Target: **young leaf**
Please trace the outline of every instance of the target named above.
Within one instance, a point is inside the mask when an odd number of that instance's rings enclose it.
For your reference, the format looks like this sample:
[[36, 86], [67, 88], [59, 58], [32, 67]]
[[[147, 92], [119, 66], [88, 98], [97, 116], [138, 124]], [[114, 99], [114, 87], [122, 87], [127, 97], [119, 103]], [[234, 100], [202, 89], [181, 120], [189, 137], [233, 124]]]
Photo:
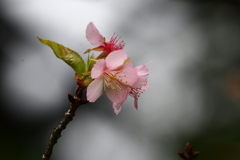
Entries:
[[96, 62], [96, 61], [93, 54], [91, 56], [89, 53], [86, 65], [86, 72], [91, 72], [91, 71], [93, 67]]
[[74, 71], [80, 74], [84, 72], [85, 72], [85, 65], [84, 61], [78, 53], [64, 46], [53, 41], [48, 40], [37, 37], [41, 43], [46, 45], [52, 48], [53, 51], [57, 58], [61, 59], [74, 69]]

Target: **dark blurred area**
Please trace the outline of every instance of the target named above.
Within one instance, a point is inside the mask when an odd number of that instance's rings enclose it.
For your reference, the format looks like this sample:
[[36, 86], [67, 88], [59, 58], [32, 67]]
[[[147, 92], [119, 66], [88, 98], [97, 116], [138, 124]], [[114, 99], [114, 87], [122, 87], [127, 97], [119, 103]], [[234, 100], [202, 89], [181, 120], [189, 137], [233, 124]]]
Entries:
[[[189, 25], [197, 26], [201, 35], [205, 47], [197, 54], [201, 55], [199, 59], [195, 61], [186, 69], [185, 78], [186, 82], [189, 82], [189, 77], [193, 85], [199, 85], [202, 95], [204, 115], [203, 119], [204, 123], [204, 127], [196, 134], [188, 136], [183, 136], [185, 141], [190, 141], [195, 148], [195, 149], [200, 151], [200, 155], [197, 159], [201, 160], [205, 159], [232, 160], [236, 160], [240, 159], [240, 127], [239, 123], [240, 119], [240, 47], [240, 0], [196, 0], [194, 1], [185, 1], [192, 4], [192, 14], [189, 23]], [[182, 145], [186, 142], [182, 141]]]
[[[2, 77], [1, 78], [1, 96], [0, 119], [1, 130], [0, 133], [1, 138], [0, 143], [0, 160], [16, 160], [39, 159], [43, 151], [45, 143], [43, 143], [43, 130], [48, 128], [49, 121], [53, 121], [55, 118], [49, 115], [47, 116], [42, 116], [45, 118], [41, 121], [21, 121], [18, 116], [18, 108], [13, 112], [11, 105], [15, 103], [12, 102], [16, 102], [16, 107], [22, 107], [19, 97], [12, 96], [13, 93], [8, 92], [5, 85], [3, 76], [6, 71], [7, 67], [11, 64], [15, 63], [11, 58], [10, 60], [9, 55], [13, 56], [18, 53], [12, 53], [7, 50], [18, 45], [26, 45], [30, 46], [34, 44], [26, 37], [24, 33], [24, 29], [16, 22], [10, 21], [9, 20], [5, 12], [5, 4], [2, 0], [0, 3], [0, 55], [1, 53], [0, 61]], [[31, 101], [31, 96], [29, 96], [29, 101]]]
[[[7, 95], [4, 89], [3, 77], [1, 77], [1, 98], [0, 117], [0, 121], [1, 129], [0, 134], [1, 138], [0, 143], [0, 155], [2, 160], [7, 159], [11, 160], [22, 159], [31, 159], [36, 156], [36, 154], [41, 152], [41, 146], [35, 146], [34, 142], [38, 141], [37, 138], [40, 134], [39, 126], [44, 124], [31, 125], [27, 125], [17, 122], [13, 115], [9, 114], [8, 109], [10, 101], [14, 101], [17, 97], [11, 97], [11, 95]], [[4, 3], [2, 0], [0, 3], [0, 52], [1, 56], [0, 59], [1, 69], [1, 73], [4, 73], [6, 69], [6, 64], [12, 63], [7, 56], [9, 54], [6, 50], [10, 47], [14, 47], [14, 45], [21, 43], [25, 43], [32, 44], [24, 36], [24, 34], [20, 28], [16, 27], [18, 24], [8, 21], [6, 14], [5, 15]], [[31, 151], [34, 147], [34, 151], [29, 152], [30, 149]]]
[[[162, 140], [169, 138], [167, 135], [164, 137], [153, 137], [154, 141], [153, 146], [164, 145], [165, 149], [159, 146], [159, 150], [162, 149], [169, 155], [169, 159], [180, 159], [176, 153], [177, 150], [182, 150], [186, 142], [190, 142], [194, 149], [201, 152], [197, 160], [240, 160], [240, 125], [238, 124], [240, 120], [240, 19], [240, 1], [236, 0], [190, 0], [172, 1], [172, 0], [161, 2], [156, 0], [150, 2], [148, 7], [142, 9], [151, 10], [150, 14], [159, 14], [161, 9], [168, 9], [172, 4], [177, 5], [184, 2], [190, 6], [189, 15], [185, 30], [191, 28], [195, 28], [198, 33], [202, 48], [194, 54], [198, 54], [198, 59], [191, 62], [179, 73], [183, 82], [188, 85], [197, 86], [200, 91], [202, 99], [202, 110], [204, 114], [201, 119], [202, 125], [197, 131], [186, 133], [187, 132], [174, 133], [178, 135], [167, 141]], [[17, 114], [9, 110], [11, 104], [15, 104], [21, 108], [21, 99], [14, 97], [6, 89], [3, 82], [5, 78], [1, 77], [1, 96], [0, 119], [1, 130], [0, 133], [1, 138], [0, 145], [0, 160], [27, 160], [40, 159], [45, 148], [52, 129], [62, 119], [64, 112], [67, 111], [69, 103], [67, 99], [67, 94], [58, 101], [59, 107], [58, 112], [52, 109], [43, 113], [41, 120], [33, 118], [33, 121], [20, 120]], [[9, 63], [15, 63], [7, 55], [17, 53], [9, 53], [7, 49], [19, 45], [27, 45], [34, 49], [38, 50], [36, 43], [31, 41], [25, 36], [24, 31], [17, 22], [9, 21], [4, 8], [4, 2], [0, 1], [0, 56], [1, 73], [4, 73]], [[91, 104], [86, 108], [79, 109], [77, 118], [93, 112], [102, 116], [106, 120], [111, 121], [115, 115], [113, 115], [111, 107], [103, 108], [107, 105], [111, 105], [109, 101], [106, 104], [104, 97], [97, 102], [102, 105], [95, 107]], [[74, 92], [75, 82], [65, 86], [67, 92]], [[126, 120], [121, 122], [114, 120], [123, 130], [128, 121]], [[29, 95], [29, 102], [32, 96]]]

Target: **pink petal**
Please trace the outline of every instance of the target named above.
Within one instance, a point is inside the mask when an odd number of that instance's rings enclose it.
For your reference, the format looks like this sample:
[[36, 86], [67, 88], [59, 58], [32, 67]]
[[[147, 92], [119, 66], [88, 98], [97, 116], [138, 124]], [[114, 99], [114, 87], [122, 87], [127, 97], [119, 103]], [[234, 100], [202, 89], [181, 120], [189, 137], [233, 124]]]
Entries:
[[92, 82], [91, 82], [87, 88], [87, 100], [90, 102], [94, 102], [102, 95], [103, 89], [103, 79], [99, 78], [96, 79]]
[[103, 37], [95, 26], [92, 22], [90, 22], [87, 27], [86, 32], [86, 37], [89, 42], [93, 45], [95, 46], [99, 46], [104, 45], [103, 40], [104, 37]]
[[146, 83], [141, 87], [141, 92], [147, 91], [150, 87], [150, 85], [148, 81], [144, 82]]
[[116, 77], [116, 79], [118, 79], [123, 84], [127, 86], [131, 86], [138, 80], [138, 76], [136, 70], [134, 68], [126, 66], [124, 66], [124, 69], [123, 67], [122, 72], [118, 73]]
[[121, 90], [116, 91], [110, 88], [107, 88], [106, 86], [106, 93], [107, 97], [112, 101], [110, 102], [117, 103], [123, 103], [126, 99], [128, 95], [129, 92], [126, 87], [122, 86], [125, 87]]
[[139, 78], [138, 77], [138, 81], [133, 85], [133, 88], [138, 88], [142, 86], [146, 83], [149, 73], [149, 71], [146, 65], [143, 65], [135, 67], [135, 69]]
[[102, 59], [97, 62], [96, 63], [92, 69], [91, 73], [91, 77], [94, 79], [100, 77], [104, 71], [105, 67], [105, 61], [106, 60]]
[[135, 67], [136, 70], [138, 75], [140, 76], [144, 75], [148, 75], [149, 73], [149, 71], [146, 65], [142, 65]]
[[118, 51], [114, 51], [109, 54], [106, 58], [106, 65], [109, 70], [112, 70], [117, 68], [122, 65], [123, 65], [124, 62], [128, 57], [125, 51], [121, 50], [116, 50]]
[[134, 106], [137, 111], [138, 108], [138, 98], [134, 98]]
[[121, 110], [121, 107], [122, 103], [113, 103], [112, 106], [114, 110], [114, 112], [117, 116]]

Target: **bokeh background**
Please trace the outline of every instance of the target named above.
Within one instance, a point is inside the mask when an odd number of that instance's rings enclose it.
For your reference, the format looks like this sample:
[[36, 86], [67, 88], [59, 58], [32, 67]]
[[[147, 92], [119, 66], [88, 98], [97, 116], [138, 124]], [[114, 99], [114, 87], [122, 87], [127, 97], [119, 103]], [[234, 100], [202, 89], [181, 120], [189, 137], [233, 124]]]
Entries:
[[133, 100], [130, 96], [123, 105], [121, 113], [117, 116], [113, 113], [110, 101], [104, 95], [94, 103], [89, 103], [79, 108], [73, 121], [67, 126], [54, 149], [52, 160], [94, 160], [98, 159], [113, 160], [178, 160], [182, 159], [176, 154], [176, 150], [184, 150], [185, 142], [190, 142], [194, 149], [202, 152], [197, 160], [240, 160], [240, 8], [240, 0], [234, 0], [102, 0], [1, 0], [0, 5], [0, 39], [1, 99], [0, 116], [0, 160], [35, 160], [40, 159], [46, 147], [51, 131], [63, 117], [69, 106], [67, 95], [69, 93], [74, 94], [76, 83], [73, 77], [74, 73], [72, 69], [63, 62], [55, 57], [51, 49], [38, 41], [36, 36], [58, 42], [76, 51], [86, 58], [87, 56], [82, 54], [86, 49], [92, 47], [85, 37], [85, 30], [87, 25], [91, 20], [108, 40], [115, 31], [126, 43], [125, 49], [132, 59], [135, 66], [153, 61], [149, 66], [150, 73], [149, 78], [151, 89], [141, 95], [139, 102], [139, 111], [134, 110]]

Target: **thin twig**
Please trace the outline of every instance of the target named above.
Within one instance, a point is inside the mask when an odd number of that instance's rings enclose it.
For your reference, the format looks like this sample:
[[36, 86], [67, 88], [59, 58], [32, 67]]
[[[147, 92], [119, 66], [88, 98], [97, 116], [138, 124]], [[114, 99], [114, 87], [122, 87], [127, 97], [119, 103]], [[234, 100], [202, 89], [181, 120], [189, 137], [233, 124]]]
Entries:
[[88, 101], [84, 99], [80, 99], [82, 98], [82, 93], [85, 87], [82, 87], [78, 85], [76, 91], [76, 97], [74, 97], [70, 94], [68, 94], [69, 102], [70, 100], [71, 104], [70, 108], [65, 114], [63, 120], [59, 123], [55, 129], [53, 129], [52, 133], [49, 139], [49, 142], [44, 154], [43, 153], [42, 160], [50, 160], [54, 146], [57, 142], [57, 140], [61, 137], [61, 133], [66, 127], [69, 122], [72, 121], [76, 111], [80, 105], [88, 102]]
[[182, 159], [187, 160], [192, 160], [196, 158], [199, 154], [201, 152], [194, 152], [192, 151], [192, 147], [189, 142], [187, 144], [186, 142], [185, 149], [185, 153], [180, 151], [177, 151], [178, 154]]

